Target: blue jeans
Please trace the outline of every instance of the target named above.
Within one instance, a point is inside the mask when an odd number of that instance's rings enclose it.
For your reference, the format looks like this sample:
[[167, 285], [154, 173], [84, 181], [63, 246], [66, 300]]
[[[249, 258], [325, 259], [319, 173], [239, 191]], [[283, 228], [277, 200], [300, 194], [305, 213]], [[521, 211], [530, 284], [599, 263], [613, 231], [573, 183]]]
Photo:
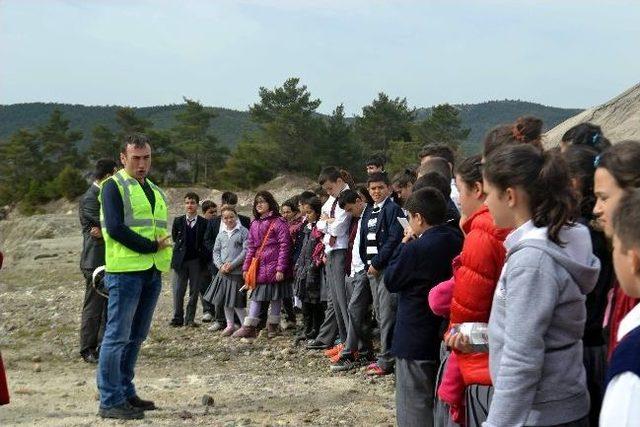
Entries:
[[107, 314], [107, 323], [101, 348], [97, 373], [97, 383], [100, 395], [100, 407], [108, 408], [122, 404], [129, 398], [137, 395], [133, 384], [134, 370], [141, 345], [148, 335], [153, 315], [161, 289], [161, 275], [159, 271], [153, 268], [143, 272], [106, 274], [105, 279], [109, 294]]

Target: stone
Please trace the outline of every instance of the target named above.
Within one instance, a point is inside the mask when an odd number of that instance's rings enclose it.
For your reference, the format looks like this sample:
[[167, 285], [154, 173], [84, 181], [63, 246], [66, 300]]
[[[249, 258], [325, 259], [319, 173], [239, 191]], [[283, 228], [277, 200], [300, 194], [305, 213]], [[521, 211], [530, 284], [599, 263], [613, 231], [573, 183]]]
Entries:
[[207, 394], [206, 394], [202, 396], [202, 405], [206, 407], [210, 407], [214, 406], [215, 402], [213, 397]]
[[34, 367], [34, 372], [41, 372], [42, 370], [41, 366], [40, 364], [36, 364]]

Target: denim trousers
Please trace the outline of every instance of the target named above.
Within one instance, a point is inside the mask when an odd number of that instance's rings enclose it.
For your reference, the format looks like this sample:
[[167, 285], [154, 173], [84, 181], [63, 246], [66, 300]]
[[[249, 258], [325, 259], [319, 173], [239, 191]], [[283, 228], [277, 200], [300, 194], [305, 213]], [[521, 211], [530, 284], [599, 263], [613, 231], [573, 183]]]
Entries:
[[153, 268], [144, 272], [121, 273], [106, 273], [105, 278], [109, 294], [107, 314], [107, 322], [100, 352], [97, 374], [97, 381], [100, 397], [100, 406], [105, 409], [122, 404], [128, 399], [136, 395], [136, 391], [133, 383], [134, 371], [141, 345], [148, 335], [153, 315], [159, 296], [161, 288], [161, 274], [157, 269]]

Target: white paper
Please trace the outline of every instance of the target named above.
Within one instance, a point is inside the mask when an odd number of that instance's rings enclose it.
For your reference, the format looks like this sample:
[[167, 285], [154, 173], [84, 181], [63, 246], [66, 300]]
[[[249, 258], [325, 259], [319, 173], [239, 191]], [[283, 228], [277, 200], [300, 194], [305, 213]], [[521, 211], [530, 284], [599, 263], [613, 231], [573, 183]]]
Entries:
[[404, 230], [405, 230], [409, 227], [409, 223], [407, 219], [402, 217], [397, 217], [397, 218]]

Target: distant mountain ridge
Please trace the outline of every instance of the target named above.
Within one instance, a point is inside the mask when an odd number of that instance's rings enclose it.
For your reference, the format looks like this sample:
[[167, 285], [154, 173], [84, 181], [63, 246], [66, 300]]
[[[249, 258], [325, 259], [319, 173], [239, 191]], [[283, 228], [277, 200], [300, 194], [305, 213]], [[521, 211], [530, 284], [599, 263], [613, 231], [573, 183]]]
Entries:
[[[83, 131], [83, 139], [80, 144], [84, 147], [89, 144], [93, 128], [100, 123], [116, 130], [115, 112], [120, 106], [91, 106], [51, 103], [20, 103], [22, 104], [0, 105], [0, 140], [4, 140], [20, 128], [34, 128], [45, 124], [54, 108], [58, 108], [70, 122], [71, 128]], [[463, 144], [464, 151], [468, 153], [478, 152], [483, 135], [492, 127], [498, 124], [511, 122], [519, 116], [529, 114], [539, 117], [545, 122], [545, 131], [584, 110], [578, 109], [565, 109], [516, 100], [486, 101], [478, 104], [466, 104], [456, 105], [460, 110], [462, 125], [471, 129], [468, 140]], [[206, 107], [218, 115], [212, 122], [212, 133], [226, 146], [235, 147], [244, 133], [257, 129], [257, 125], [252, 122], [248, 112], [216, 107]], [[183, 104], [133, 108], [141, 118], [151, 120], [156, 128], [163, 129], [171, 128], [175, 123], [174, 115], [184, 108]], [[422, 120], [429, 112], [430, 108], [417, 108], [417, 118]]]

